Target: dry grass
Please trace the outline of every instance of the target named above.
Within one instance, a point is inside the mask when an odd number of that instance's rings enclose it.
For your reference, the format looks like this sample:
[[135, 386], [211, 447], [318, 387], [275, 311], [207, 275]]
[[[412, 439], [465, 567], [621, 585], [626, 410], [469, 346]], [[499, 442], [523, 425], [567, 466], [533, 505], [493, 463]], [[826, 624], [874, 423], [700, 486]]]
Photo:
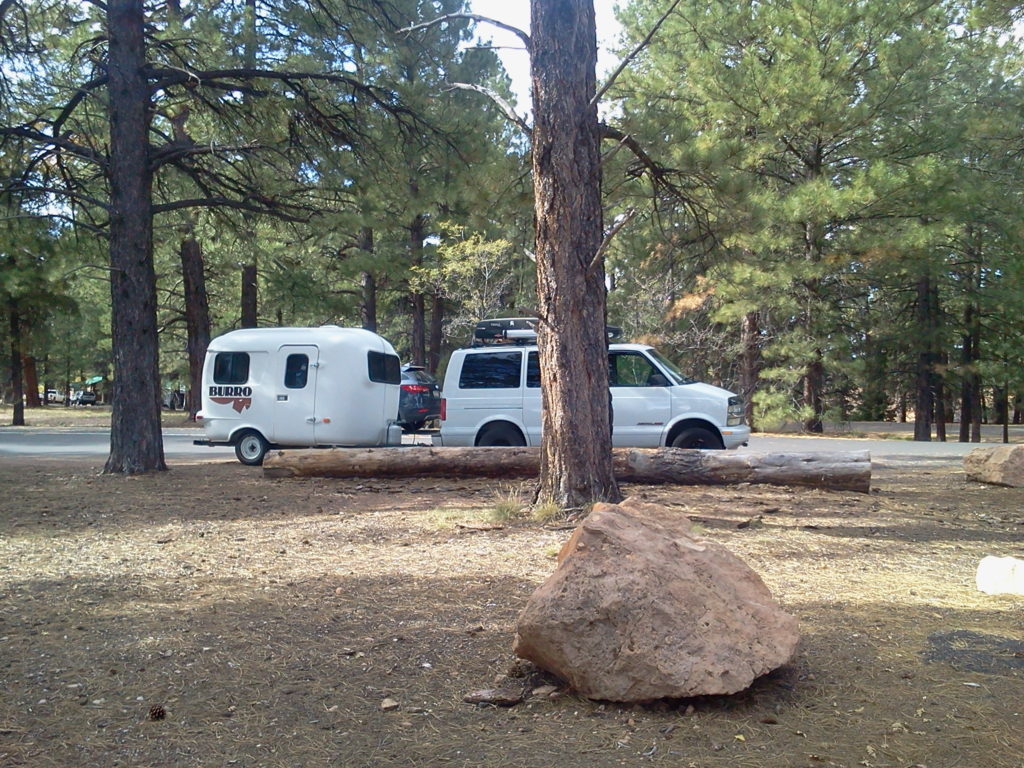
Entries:
[[677, 767], [851, 766], [1021, 768], [1024, 764], [1024, 719], [1020, 695], [1024, 662], [1024, 599], [983, 596], [973, 588], [974, 569], [984, 554], [1022, 554], [1024, 491], [967, 484], [955, 466], [909, 476], [878, 466], [876, 493], [861, 495], [751, 486], [714, 489], [635, 487], [629, 490], [679, 510], [750, 563], [801, 622], [804, 637], [798, 658], [741, 695], [628, 707], [587, 701], [564, 691], [505, 710], [468, 705], [462, 695], [498, 684], [536, 686], [543, 677], [512, 677], [511, 639], [516, 612], [553, 567], [553, 556], [570, 531], [517, 514], [495, 520], [497, 501], [529, 499], [529, 488], [474, 481], [263, 480], [259, 472], [232, 462], [177, 464], [170, 472], [128, 479], [99, 475], [99, 464], [4, 461], [0, 470], [5, 495], [0, 519], [0, 766], [175, 766], [565, 766], [663, 765]]

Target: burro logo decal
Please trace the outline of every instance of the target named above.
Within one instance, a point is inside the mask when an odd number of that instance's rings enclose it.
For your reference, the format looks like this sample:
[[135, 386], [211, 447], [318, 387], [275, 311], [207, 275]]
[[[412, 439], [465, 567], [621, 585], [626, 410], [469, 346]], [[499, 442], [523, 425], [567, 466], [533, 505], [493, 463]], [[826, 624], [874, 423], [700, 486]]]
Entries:
[[252, 402], [252, 388], [247, 386], [229, 386], [211, 385], [208, 393], [211, 401], [218, 404], [227, 405], [231, 405], [236, 412], [241, 413], [250, 407]]

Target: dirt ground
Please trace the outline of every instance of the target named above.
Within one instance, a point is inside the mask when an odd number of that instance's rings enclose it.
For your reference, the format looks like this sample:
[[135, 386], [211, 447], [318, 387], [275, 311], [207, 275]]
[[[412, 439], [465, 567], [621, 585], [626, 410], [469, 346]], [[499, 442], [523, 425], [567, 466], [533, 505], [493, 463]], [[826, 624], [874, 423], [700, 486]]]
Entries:
[[624, 490], [671, 506], [749, 562], [801, 624], [803, 639], [796, 659], [739, 695], [626, 706], [585, 700], [564, 689], [506, 708], [464, 703], [466, 693], [499, 685], [534, 689], [553, 680], [518, 669], [510, 650], [516, 615], [533, 589], [549, 574], [570, 526], [509, 515], [509, 502], [528, 494], [528, 486], [472, 480], [271, 480], [233, 461], [174, 462], [169, 472], [130, 478], [102, 476], [102, 462], [2, 460], [0, 470], [0, 766], [114, 766], [149, 767], [484, 766], [584, 768], [627, 765], [699, 768], [866, 766], [905, 768], [1023, 768], [1024, 758], [1024, 598], [982, 595], [973, 586], [977, 563], [987, 554], [1024, 556], [1024, 491], [967, 483], [959, 465], [932, 463], [916, 471], [875, 463], [873, 493], [861, 494], [749, 485], [723, 488], [630, 486]]

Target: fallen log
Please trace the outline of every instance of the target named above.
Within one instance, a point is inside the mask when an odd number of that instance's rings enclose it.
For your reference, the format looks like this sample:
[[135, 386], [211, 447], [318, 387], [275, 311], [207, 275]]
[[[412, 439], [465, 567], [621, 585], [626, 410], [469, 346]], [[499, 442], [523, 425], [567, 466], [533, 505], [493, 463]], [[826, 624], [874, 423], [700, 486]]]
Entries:
[[[870, 491], [871, 465], [869, 451], [759, 454], [662, 448], [655, 449], [617, 448], [613, 450], [615, 474], [619, 480], [646, 484], [719, 485], [742, 483], [759, 483], [806, 486], [863, 492]], [[418, 476], [516, 478], [534, 477], [539, 473], [540, 449], [535, 447], [418, 447], [409, 447], [274, 450], [268, 453], [263, 464], [264, 476], [269, 478], [292, 477], [405, 477]]]

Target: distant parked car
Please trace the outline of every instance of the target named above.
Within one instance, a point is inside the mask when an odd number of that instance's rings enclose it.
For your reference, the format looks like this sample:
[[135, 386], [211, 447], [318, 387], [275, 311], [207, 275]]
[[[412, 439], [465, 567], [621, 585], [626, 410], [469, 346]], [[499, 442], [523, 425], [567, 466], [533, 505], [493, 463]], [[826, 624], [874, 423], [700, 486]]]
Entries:
[[398, 422], [405, 432], [414, 432], [423, 428], [428, 421], [440, 418], [441, 389], [436, 380], [421, 366], [407, 364], [402, 367]]
[[98, 397], [96, 391], [84, 390], [77, 393], [77, 395], [73, 402], [74, 404], [83, 406], [86, 405], [95, 405], [98, 401]]

